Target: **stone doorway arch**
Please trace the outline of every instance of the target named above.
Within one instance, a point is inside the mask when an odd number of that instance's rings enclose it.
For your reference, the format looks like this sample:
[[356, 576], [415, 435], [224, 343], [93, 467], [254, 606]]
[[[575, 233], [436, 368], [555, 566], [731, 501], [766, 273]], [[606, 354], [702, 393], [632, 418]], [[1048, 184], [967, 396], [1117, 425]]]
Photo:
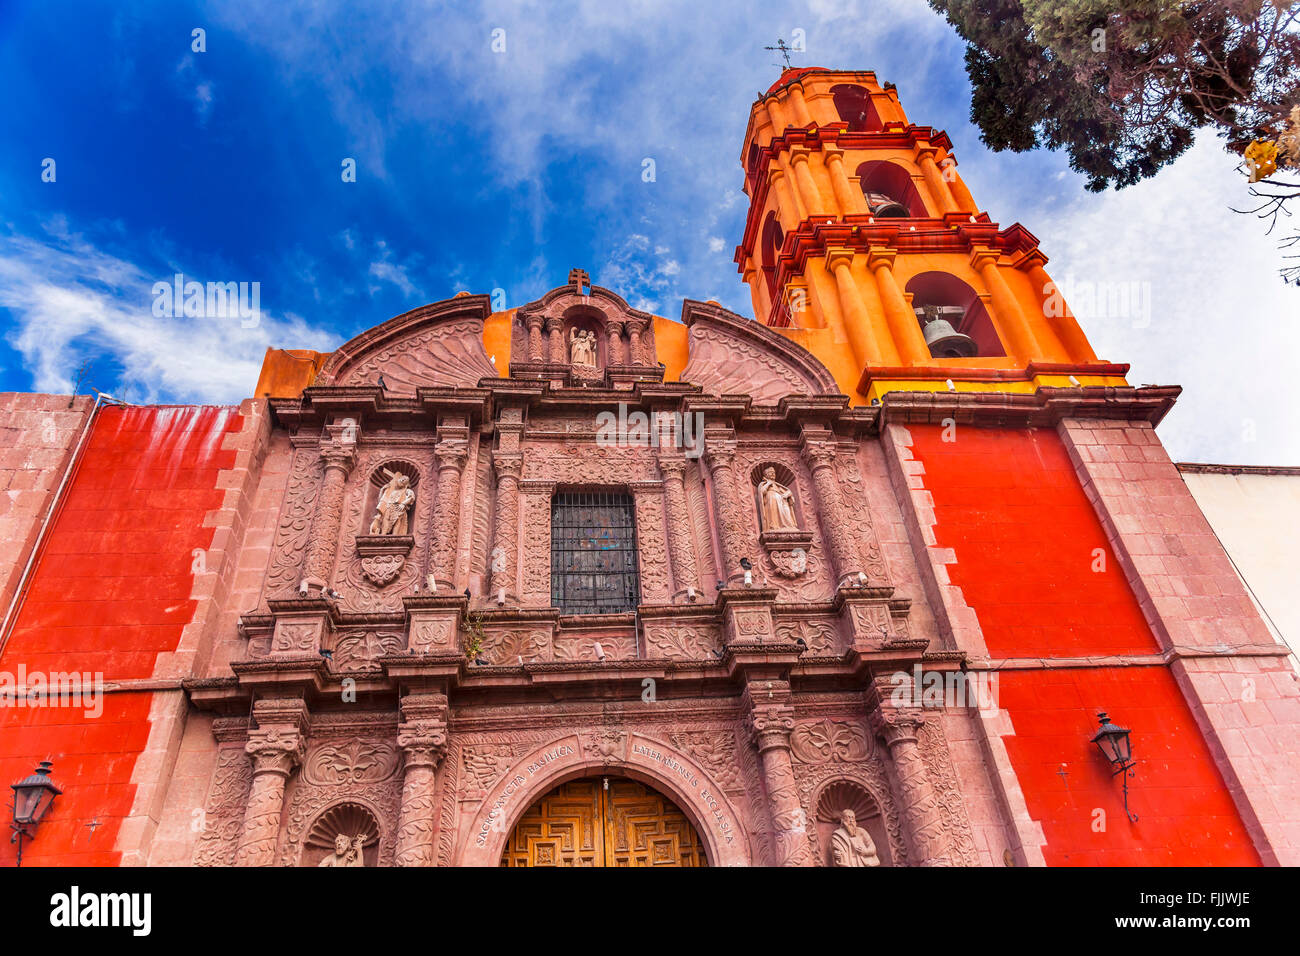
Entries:
[[747, 826], [716, 781], [693, 760], [669, 744], [631, 731], [607, 730], [596, 732], [575, 732], [555, 739], [519, 759], [467, 816], [460, 830], [460, 847], [454, 858], [457, 865], [498, 867], [512, 831], [527, 811], [541, 798], [560, 785], [579, 778], [605, 775], [630, 778], [661, 794], [685, 815], [701, 840], [708, 866], [749, 866], [752, 859]]

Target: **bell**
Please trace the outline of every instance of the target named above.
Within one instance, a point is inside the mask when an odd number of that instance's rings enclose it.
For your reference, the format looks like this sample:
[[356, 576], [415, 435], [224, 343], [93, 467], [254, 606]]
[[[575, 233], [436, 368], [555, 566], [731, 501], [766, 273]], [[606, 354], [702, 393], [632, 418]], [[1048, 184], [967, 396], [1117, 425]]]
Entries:
[[959, 332], [945, 319], [940, 318], [928, 322], [924, 328], [924, 340], [934, 358], [949, 358], [972, 357], [978, 353], [978, 344], [969, 336]]
[[873, 216], [878, 216], [884, 218], [908, 218], [910, 214], [906, 207], [885, 193], [873, 192], [867, 192], [865, 196], [870, 212]]

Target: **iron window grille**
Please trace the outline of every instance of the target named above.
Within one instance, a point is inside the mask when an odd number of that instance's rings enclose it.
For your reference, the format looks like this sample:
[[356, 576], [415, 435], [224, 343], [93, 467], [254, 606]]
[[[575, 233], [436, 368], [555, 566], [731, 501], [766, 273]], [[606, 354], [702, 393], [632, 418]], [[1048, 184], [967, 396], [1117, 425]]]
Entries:
[[551, 517], [551, 605], [568, 614], [607, 614], [634, 611], [639, 601], [639, 588], [634, 509], [631, 495], [611, 492], [558, 493], [553, 499]]

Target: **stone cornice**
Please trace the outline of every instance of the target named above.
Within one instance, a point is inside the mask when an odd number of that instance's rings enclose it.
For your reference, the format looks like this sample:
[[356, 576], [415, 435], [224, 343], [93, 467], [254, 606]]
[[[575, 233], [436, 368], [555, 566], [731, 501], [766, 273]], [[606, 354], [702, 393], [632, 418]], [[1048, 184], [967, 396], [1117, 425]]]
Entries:
[[1112, 387], [1107, 385], [1075, 388], [1040, 387], [1035, 393], [898, 391], [887, 394], [882, 401], [882, 424], [942, 424], [946, 421], [990, 427], [1052, 427], [1065, 418], [1087, 418], [1132, 421], [1143, 420], [1157, 425], [1172, 407], [1182, 388], [1176, 386]]

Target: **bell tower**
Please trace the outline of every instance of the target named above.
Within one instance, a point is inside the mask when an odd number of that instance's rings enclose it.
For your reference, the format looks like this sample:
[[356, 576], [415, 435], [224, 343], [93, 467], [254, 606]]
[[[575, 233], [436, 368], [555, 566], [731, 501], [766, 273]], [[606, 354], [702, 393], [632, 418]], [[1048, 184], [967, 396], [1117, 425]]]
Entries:
[[978, 205], [962, 180], [946, 133], [910, 123], [891, 84], [882, 87], [873, 73], [791, 67], [752, 105], [742, 157], [749, 207], [744, 234], [734, 258], [750, 290], [757, 320], [805, 346], [827, 365], [846, 394], [859, 404], [894, 390], [962, 389], [1032, 392], [1040, 386], [1123, 385], [1127, 366], [1100, 362], [1046, 271], [1036, 238], [1018, 224], [1002, 229]]

